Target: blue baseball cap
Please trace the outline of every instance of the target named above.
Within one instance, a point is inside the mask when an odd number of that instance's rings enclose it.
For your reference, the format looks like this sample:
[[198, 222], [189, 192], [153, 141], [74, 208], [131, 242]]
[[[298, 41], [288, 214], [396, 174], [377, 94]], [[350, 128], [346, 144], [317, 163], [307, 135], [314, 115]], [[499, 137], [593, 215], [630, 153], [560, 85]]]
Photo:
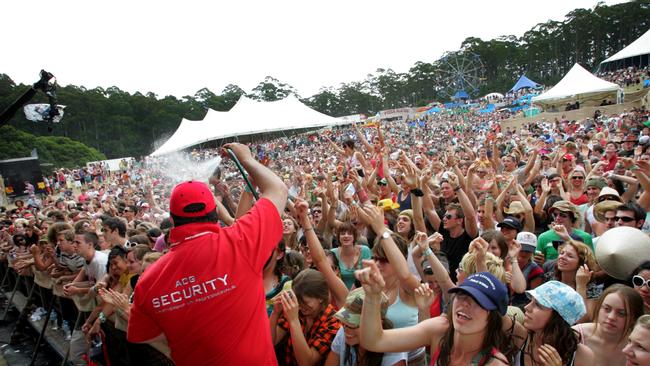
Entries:
[[534, 298], [538, 304], [556, 311], [569, 325], [573, 325], [586, 314], [586, 309], [584, 301], [580, 295], [571, 287], [559, 281], [549, 281], [532, 290], [526, 291], [527, 298]]
[[464, 292], [468, 294], [485, 310], [497, 310], [502, 315], [506, 314], [509, 301], [507, 289], [505, 285], [489, 272], [478, 272], [467, 277], [460, 286], [450, 289], [448, 293]]

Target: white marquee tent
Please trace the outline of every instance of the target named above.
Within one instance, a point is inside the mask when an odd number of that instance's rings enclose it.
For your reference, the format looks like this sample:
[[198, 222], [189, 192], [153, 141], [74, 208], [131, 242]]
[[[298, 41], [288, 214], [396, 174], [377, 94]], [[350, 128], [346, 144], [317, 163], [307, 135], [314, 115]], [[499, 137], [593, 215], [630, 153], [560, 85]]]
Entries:
[[610, 69], [614, 66], [627, 66], [627, 64], [634, 64], [634, 62], [625, 62], [626, 59], [639, 58], [638, 61], [642, 61], [641, 58], [645, 57], [645, 62], [648, 63], [648, 54], [650, 54], [650, 28], [647, 32], [630, 44], [615, 54], [600, 63], [599, 70]]
[[202, 143], [237, 136], [243, 136], [266, 133], [323, 127], [342, 124], [341, 120], [316, 111], [301, 103], [295, 96], [291, 95], [282, 100], [271, 102], [258, 102], [242, 96], [235, 106], [229, 112], [221, 112], [209, 110], [204, 119], [200, 121], [192, 121], [183, 119], [179, 127], [169, 139], [150, 155], [154, 156], [167, 154]]
[[576, 63], [571, 69], [555, 86], [544, 93], [532, 98], [532, 102], [537, 104], [548, 105], [553, 104], [559, 106], [564, 103], [579, 100], [582, 104], [587, 99], [593, 100], [604, 99], [617, 98], [618, 93], [622, 92], [621, 87], [614, 83], [608, 82], [597, 77]]

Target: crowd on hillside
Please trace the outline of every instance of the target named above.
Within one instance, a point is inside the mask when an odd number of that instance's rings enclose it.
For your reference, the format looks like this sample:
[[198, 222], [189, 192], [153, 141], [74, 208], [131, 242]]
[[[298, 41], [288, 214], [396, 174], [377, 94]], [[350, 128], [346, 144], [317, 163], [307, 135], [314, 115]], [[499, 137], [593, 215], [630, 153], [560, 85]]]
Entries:
[[646, 80], [650, 79], [650, 68], [647, 66], [641, 68], [633, 66], [610, 71], [600, 72], [595, 75], [607, 81], [615, 83], [623, 87], [640, 86]]
[[[624, 365], [650, 365], [650, 245], [645, 259], [627, 256], [616, 268], [628, 269], [624, 274], [607, 272], [594, 256], [597, 245], [634, 247], [636, 239], [647, 245], [650, 228], [650, 112], [640, 109], [617, 115], [603, 115], [579, 121], [539, 121], [515, 130], [499, 126], [497, 113], [431, 116], [420, 123], [395, 122], [337, 128], [250, 143], [252, 155], [283, 179], [290, 195], [283, 220], [283, 238], [267, 259], [263, 275], [270, 329], [279, 365], [319, 364], [330, 365]], [[92, 346], [101, 343], [103, 352], [93, 358], [104, 365], [172, 365], [172, 355], [164, 341], [141, 344], [126, 341], [132, 299], [139, 277], [170, 249], [169, 198], [173, 187], [188, 176], [207, 181], [213, 189], [219, 223], [228, 227], [247, 213], [254, 199], [232, 160], [215, 148], [188, 152], [185, 164], [168, 156], [144, 158], [113, 173], [99, 166], [59, 172], [48, 182], [46, 194], [32, 193], [0, 211], [0, 260], [6, 271], [5, 292], [18, 281], [17, 289], [26, 295], [34, 282], [45, 296], [34, 296], [19, 319], [11, 342], [22, 341], [27, 317], [54, 299], [55, 326], [78, 324], [70, 333], [70, 361], [81, 365]], [[629, 226], [626, 236], [607, 238], [607, 231]], [[300, 306], [288, 305], [294, 293]], [[199, 176], [192, 166], [205, 169]], [[291, 331], [298, 324], [303, 332]]]

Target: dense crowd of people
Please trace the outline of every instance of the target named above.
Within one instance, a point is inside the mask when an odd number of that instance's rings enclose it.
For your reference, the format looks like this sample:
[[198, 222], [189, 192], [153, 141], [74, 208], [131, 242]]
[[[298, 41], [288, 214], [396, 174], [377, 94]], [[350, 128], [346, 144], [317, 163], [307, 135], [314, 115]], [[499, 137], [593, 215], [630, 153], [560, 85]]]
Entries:
[[[597, 245], [628, 245], [625, 236], [612, 244], [606, 232], [627, 226], [647, 237], [650, 232], [650, 113], [640, 108], [629, 112], [577, 121], [561, 119], [502, 129], [498, 113], [431, 116], [420, 123], [395, 122], [336, 128], [249, 143], [251, 154], [283, 180], [289, 197], [282, 217], [282, 238], [271, 253], [264, 253], [263, 280], [270, 335], [278, 365], [624, 365], [650, 365], [650, 246], [645, 259], [623, 276], [610, 274], [594, 257]], [[135, 336], [129, 323], [142, 273], [164, 267], [175, 239], [170, 230], [180, 222], [169, 202], [175, 184], [191, 178], [209, 183], [215, 200], [213, 220], [228, 228], [249, 216], [258, 182], [245, 185], [233, 161], [216, 148], [207, 148], [179, 156], [147, 157], [112, 173], [100, 166], [58, 172], [43, 194], [30, 191], [27, 201], [17, 200], [0, 214], [0, 248], [10, 287], [18, 280], [37, 284], [47, 296], [26, 308], [11, 341], [20, 342], [28, 311], [54, 297], [58, 323], [77, 324], [70, 337], [70, 361], [80, 365], [91, 346], [102, 340], [102, 364], [202, 364], [189, 353], [178, 355], [163, 338], [147, 343], [132, 343], [155, 333], [139, 320]], [[154, 299], [153, 307], [172, 306], [179, 294]], [[209, 337], [224, 337], [228, 334], [210, 334], [211, 323], [199, 332]], [[204, 249], [189, 247], [198, 256]]]
[[650, 70], [648, 66], [642, 67], [631, 66], [629, 67], [615, 70], [599, 72], [595, 75], [607, 81], [615, 83], [623, 87], [642, 86], [644, 81], [650, 79]]

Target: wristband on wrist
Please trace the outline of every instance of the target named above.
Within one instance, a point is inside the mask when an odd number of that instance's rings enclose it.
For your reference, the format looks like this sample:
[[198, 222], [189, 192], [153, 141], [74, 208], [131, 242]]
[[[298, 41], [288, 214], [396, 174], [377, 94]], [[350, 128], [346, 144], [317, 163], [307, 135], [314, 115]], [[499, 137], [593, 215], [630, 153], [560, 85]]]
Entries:
[[422, 197], [424, 196], [424, 192], [419, 188], [418, 188], [411, 189], [410, 193], [417, 197]]
[[459, 184], [457, 187], [453, 188], [453, 191], [456, 192], [462, 188]]
[[365, 190], [361, 190], [357, 192], [360, 202], [363, 203], [367, 201], [369, 199], [367, 194]]
[[315, 229], [313, 227], [309, 227], [307, 228], [303, 228], [303, 232], [307, 233], [306, 232], [308, 231], [313, 230]]
[[429, 257], [427, 256], [433, 255], [433, 252], [430, 247], [426, 247], [428, 248], [423, 252], [423, 255]]

